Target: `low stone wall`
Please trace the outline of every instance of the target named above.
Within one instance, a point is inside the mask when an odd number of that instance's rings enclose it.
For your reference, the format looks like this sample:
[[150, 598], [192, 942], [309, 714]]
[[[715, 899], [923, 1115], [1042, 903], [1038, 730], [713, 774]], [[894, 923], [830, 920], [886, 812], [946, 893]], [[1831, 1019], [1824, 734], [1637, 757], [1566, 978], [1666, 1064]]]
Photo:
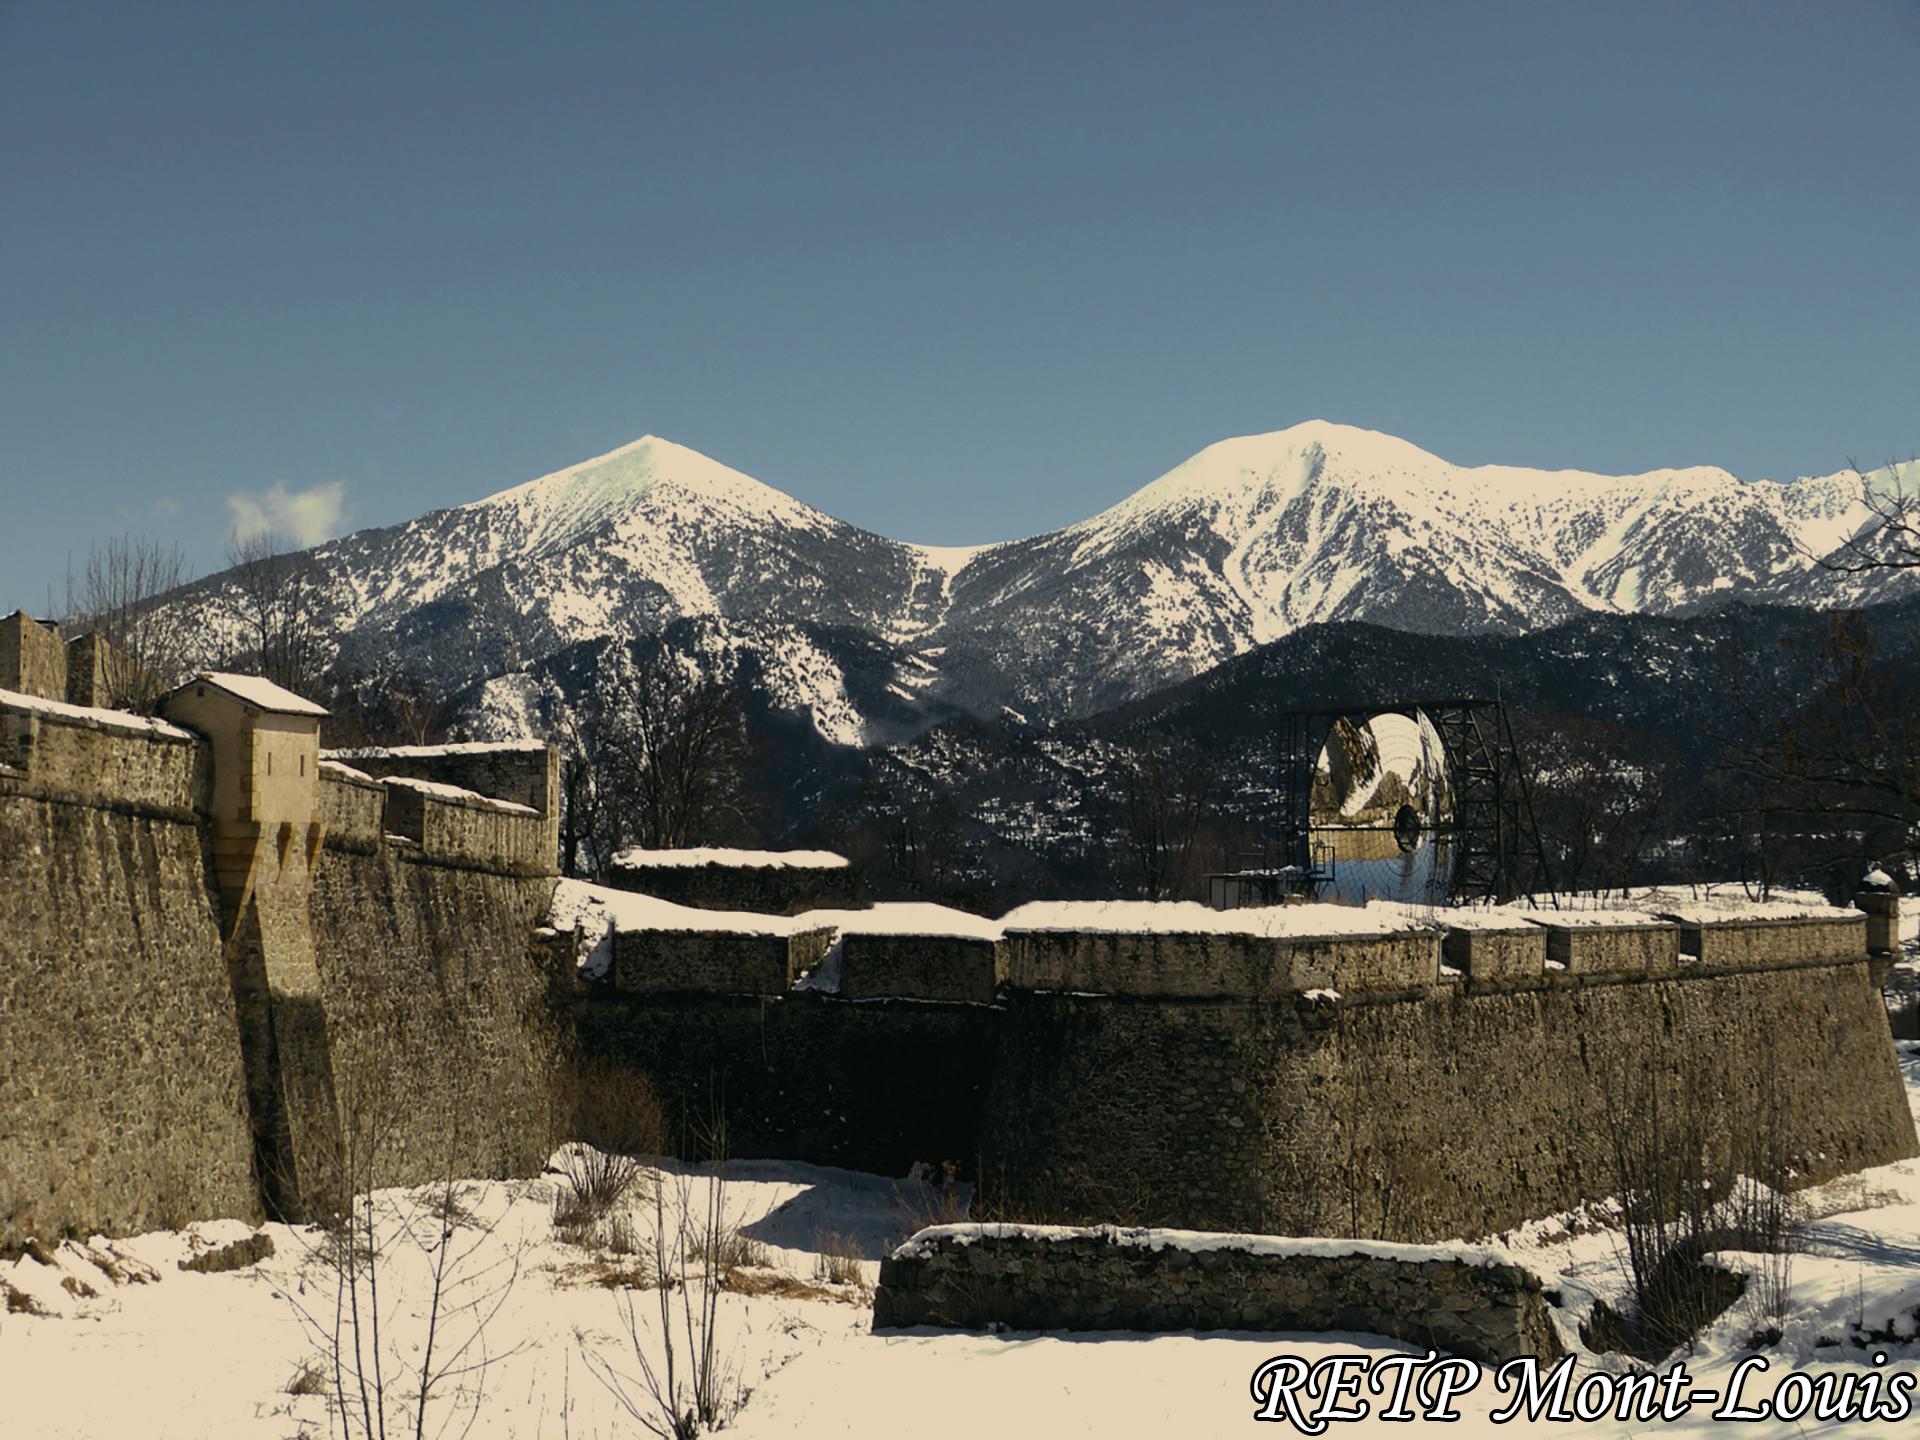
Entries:
[[380, 848], [384, 832], [385, 788], [379, 781], [347, 775], [323, 763], [317, 788], [317, 816], [323, 827], [324, 842], [329, 848], [355, 850], [368, 853]]
[[1336, 1241], [1277, 1242], [1241, 1237], [1106, 1227], [1052, 1231], [990, 1225], [953, 1225], [924, 1231], [883, 1259], [872, 1327], [1100, 1331], [1352, 1331], [1384, 1335], [1493, 1364], [1521, 1355], [1551, 1362], [1564, 1353], [1537, 1276], [1519, 1266], [1472, 1255], [1463, 1258], [1405, 1247], [1358, 1247], [1343, 1255]]
[[1437, 930], [1329, 938], [1231, 934], [1144, 934], [1009, 928], [1006, 934], [1008, 984], [1023, 990], [1122, 995], [1139, 997], [1280, 999], [1320, 988], [1346, 993], [1408, 991], [1438, 982], [1442, 938]]
[[615, 863], [605, 878], [607, 885], [695, 908], [792, 916], [814, 909], [847, 909], [867, 903], [852, 867], [700, 865], [635, 865]]
[[839, 994], [845, 998], [901, 997], [940, 1001], [992, 1002], [1005, 976], [1004, 949], [993, 941], [956, 936], [899, 935], [855, 932], [843, 934]]
[[834, 934], [829, 928], [780, 933], [752, 930], [647, 928], [613, 933], [613, 987], [627, 993], [734, 995], [778, 995], [786, 993], [799, 975], [812, 966], [828, 949]]
[[1548, 941], [1547, 931], [1540, 925], [1526, 924], [1512, 929], [1452, 929], [1445, 934], [1443, 954], [1448, 963], [1462, 972], [1469, 986], [1477, 991], [1491, 991], [1503, 988], [1538, 985], [1544, 975]]
[[440, 746], [409, 746], [325, 751], [322, 755], [378, 779], [397, 777], [445, 785], [526, 807], [541, 817], [542, 839], [526, 843], [538, 857], [537, 866], [550, 871], [557, 863], [559, 809], [558, 754], [551, 746], [535, 742], [505, 742], [497, 744], [475, 743]]

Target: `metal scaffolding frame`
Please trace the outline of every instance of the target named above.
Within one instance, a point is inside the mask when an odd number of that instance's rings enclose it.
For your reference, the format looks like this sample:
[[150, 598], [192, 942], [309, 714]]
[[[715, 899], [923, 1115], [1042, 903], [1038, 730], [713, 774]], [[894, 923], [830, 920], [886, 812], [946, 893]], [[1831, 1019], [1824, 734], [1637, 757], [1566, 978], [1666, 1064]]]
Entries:
[[1425, 717], [1440, 739], [1454, 803], [1445, 831], [1454, 851], [1446, 893], [1449, 901], [1487, 898], [1504, 901], [1551, 887], [1551, 876], [1533, 812], [1530, 777], [1520, 760], [1504, 703], [1477, 697], [1444, 697], [1288, 711], [1281, 718], [1278, 736], [1281, 843], [1286, 862], [1308, 887], [1326, 878], [1311, 831], [1311, 794], [1319, 757], [1335, 724], [1344, 718], [1361, 725], [1381, 714], [1400, 714], [1417, 721]]

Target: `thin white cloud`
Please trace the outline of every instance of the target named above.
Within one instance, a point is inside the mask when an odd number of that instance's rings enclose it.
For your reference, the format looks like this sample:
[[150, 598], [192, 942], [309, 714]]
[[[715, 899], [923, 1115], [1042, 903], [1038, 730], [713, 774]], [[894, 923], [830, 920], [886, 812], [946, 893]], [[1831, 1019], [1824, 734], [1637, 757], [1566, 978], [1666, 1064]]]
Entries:
[[313, 546], [342, 532], [348, 517], [344, 480], [323, 482], [302, 490], [290, 491], [283, 482], [259, 493], [234, 493], [227, 497], [234, 539], [242, 542], [267, 534], [277, 535], [299, 547]]

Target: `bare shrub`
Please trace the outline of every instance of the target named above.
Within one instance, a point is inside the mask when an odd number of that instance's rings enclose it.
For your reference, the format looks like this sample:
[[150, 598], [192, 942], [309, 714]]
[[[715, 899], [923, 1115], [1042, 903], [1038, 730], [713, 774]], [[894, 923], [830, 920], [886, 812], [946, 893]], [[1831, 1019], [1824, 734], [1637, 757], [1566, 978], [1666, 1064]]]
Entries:
[[703, 1136], [711, 1174], [684, 1171], [652, 1188], [650, 1245], [655, 1278], [657, 1337], [641, 1320], [630, 1291], [621, 1296], [620, 1318], [637, 1374], [622, 1371], [578, 1337], [587, 1366], [632, 1420], [660, 1440], [685, 1440], [726, 1427], [744, 1401], [736, 1353], [722, 1343], [719, 1302], [741, 1250], [739, 1231], [727, 1220], [726, 1139], [724, 1122], [716, 1117]]
[[565, 1146], [557, 1163], [559, 1188], [555, 1203], [554, 1224], [570, 1242], [632, 1253], [641, 1247], [630, 1226], [616, 1217], [632, 1201], [640, 1197], [649, 1175], [640, 1158], [656, 1156], [665, 1151], [667, 1130], [663, 1110], [646, 1076], [599, 1060], [583, 1060], [573, 1074], [571, 1132], [577, 1143]]
[[[309, 1304], [306, 1284], [282, 1288], [321, 1358], [322, 1384], [345, 1440], [421, 1440], [446, 1431], [464, 1414], [469, 1425], [479, 1412], [490, 1367], [514, 1352], [493, 1350], [487, 1332], [509, 1298], [520, 1273], [525, 1244], [498, 1246], [493, 1239], [502, 1217], [483, 1222], [466, 1207], [450, 1167], [462, 1148], [456, 1134], [430, 1138], [433, 1151], [448, 1157], [443, 1178], [398, 1196], [378, 1196], [372, 1188], [398, 1142], [400, 1111], [391, 1086], [376, 1084], [344, 1097], [339, 1107], [339, 1136], [331, 1168], [319, 1187], [330, 1199], [315, 1230], [294, 1232], [309, 1239], [308, 1259], [331, 1281], [331, 1303]], [[428, 1289], [423, 1302], [409, 1306], [394, 1303], [409, 1269]]]
[[696, 1262], [704, 1262], [709, 1258], [719, 1267], [722, 1273], [738, 1268], [768, 1268], [771, 1264], [771, 1255], [766, 1245], [758, 1239], [746, 1234], [736, 1226], [725, 1223], [714, 1240], [710, 1254], [703, 1252], [692, 1257]]
[[[1632, 1286], [1635, 1312], [1625, 1320], [1629, 1350], [1655, 1357], [1694, 1343], [1700, 1331], [1743, 1296], [1755, 1321], [1757, 1341], [1777, 1340], [1790, 1304], [1792, 1261], [1805, 1221], [1804, 1207], [1788, 1191], [1796, 1171], [1789, 1152], [1789, 1102], [1770, 1045], [1761, 1060], [1760, 1092], [1754, 1105], [1725, 1107], [1732, 1131], [1716, 1134], [1706, 1111], [1687, 1090], [1662, 1084], [1651, 1062], [1610, 1088], [1607, 1135], [1621, 1210], [1618, 1259]], [[1708, 1261], [1718, 1250], [1738, 1250], [1762, 1255], [1764, 1263], [1746, 1279]]]
[[558, 1162], [559, 1181], [554, 1204], [554, 1226], [579, 1242], [579, 1236], [592, 1235], [598, 1225], [625, 1205], [640, 1190], [646, 1171], [635, 1157], [576, 1144], [564, 1148]]
[[959, 1181], [957, 1163], [949, 1159], [936, 1168], [916, 1162], [907, 1178], [908, 1188], [904, 1193], [898, 1184], [893, 1187], [894, 1206], [898, 1220], [897, 1238], [902, 1242], [925, 1228], [966, 1222], [970, 1217], [971, 1189]]
[[1607, 1132], [1621, 1217], [1616, 1256], [1631, 1283], [1635, 1309], [1627, 1321], [1631, 1349], [1655, 1357], [1686, 1345], [1738, 1295], [1725, 1296], [1721, 1282], [1727, 1273], [1704, 1263], [1712, 1248], [1715, 1204], [1730, 1191], [1731, 1170], [1716, 1150], [1697, 1105], [1669, 1097], [1650, 1063], [1639, 1074], [1616, 1079], [1607, 1112]]
[[325, 1361], [317, 1356], [305, 1360], [282, 1387], [283, 1393], [298, 1396], [329, 1394]]
[[1788, 1190], [1796, 1174], [1795, 1157], [1789, 1152], [1790, 1102], [1773, 1041], [1769, 1036], [1764, 1042], [1760, 1095], [1737, 1142], [1739, 1173], [1728, 1219], [1738, 1248], [1764, 1257], [1750, 1277], [1747, 1299], [1757, 1339], [1778, 1342], [1791, 1306], [1793, 1257], [1802, 1247], [1808, 1207]]
[[848, 1286], [863, 1290], [869, 1288], [862, 1264], [863, 1257], [854, 1241], [849, 1237], [836, 1233], [816, 1235], [816, 1252], [813, 1279], [826, 1284]]

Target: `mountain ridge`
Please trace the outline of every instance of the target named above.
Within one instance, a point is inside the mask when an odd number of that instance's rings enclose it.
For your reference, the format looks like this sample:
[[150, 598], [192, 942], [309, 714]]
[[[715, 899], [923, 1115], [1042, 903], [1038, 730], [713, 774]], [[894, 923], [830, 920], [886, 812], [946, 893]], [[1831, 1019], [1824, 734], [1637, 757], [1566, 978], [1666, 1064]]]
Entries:
[[[653, 435], [520, 484], [386, 528], [359, 531], [308, 551], [335, 657], [365, 674], [404, 671], [450, 692], [523, 670], [581, 641], [659, 632], [675, 621], [704, 616], [713, 645], [764, 649], [762, 671], [808, 677], [788, 698], [816, 692], [835, 718], [818, 729], [842, 745], [955, 711], [1088, 715], [1177, 682], [1306, 626], [1347, 618], [1433, 634], [1526, 633], [1592, 612], [1669, 614], [1745, 598], [1817, 604], [1812, 552], [1830, 550], [1872, 522], [1861, 477], [1851, 472], [1787, 482], [1743, 481], [1714, 466], [1659, 470], [1635, 476], [1453, 464], [1393, 435], [1318, 420], [1217, 442], [1085, 520], [1038, 535], [966, 548], [907, 543], [861, 529], [684, 445]], [[874, 675], [873, 643], [889, 656], [884, 725], [849, 717], [844, 686], [848, 637], [858, 637], [862, 674]], [[1916, 576], [1855, 582], [1855, 602], [1907, 593]]]

